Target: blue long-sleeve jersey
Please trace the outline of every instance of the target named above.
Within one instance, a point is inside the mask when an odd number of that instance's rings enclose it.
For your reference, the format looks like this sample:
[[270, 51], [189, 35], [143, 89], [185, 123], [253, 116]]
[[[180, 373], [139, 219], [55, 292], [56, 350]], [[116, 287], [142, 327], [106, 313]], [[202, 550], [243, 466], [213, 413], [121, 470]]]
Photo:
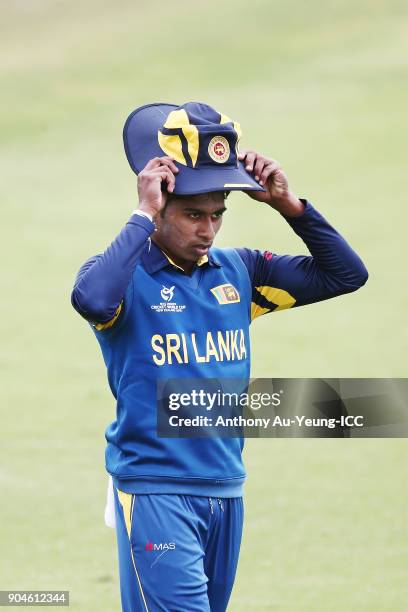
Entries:
[[245, 474], [241, 456], [243, 441], [238, 438], [158, 438], [156, 430], [156, 386], [158, 380], [174, 378], [229, 378], [248, 379], [250, 372], [249, 325], [254, 318], [270, 312], [312, 303], [356, 290], [366, 282], [368, 275], [363, 263], [342, 237], [307, 201], [304, 214], [286, 220], [308, 247], [311, 256], [284, 256], [242, 248], [234, 249], [210, 249], [208, 257], [201, 258], [190, 275], [171, 262], [150, 238], [155, 226], [146, 218], [134, 214], [121, 232], [104, 253], [91, 258], [80, 268], [72, 294], [72, 305], [90, 323], [100, 344], [107, 369], [109, 384], [117, 403], [116, 420], [106, 429], [106, 466], [120, 490], [135, 493], [178, 493], [228, 497], [241, 496]]

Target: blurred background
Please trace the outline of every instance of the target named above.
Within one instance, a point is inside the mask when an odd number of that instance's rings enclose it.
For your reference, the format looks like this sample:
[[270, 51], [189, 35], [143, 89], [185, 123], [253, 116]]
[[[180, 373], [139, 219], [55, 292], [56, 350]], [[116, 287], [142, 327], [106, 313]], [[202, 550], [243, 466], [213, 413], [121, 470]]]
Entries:
[[[280, 160], [296, 193], [311, 200], [360, 254], [371, 275], [367, 285], [356, 293], [327, 302], [258, 318], [252, 327], [253, 377], [405, 377], [407, 373], [407, 279], [405, 268], [407, 97], [407, 2], [392, 0], [227, 1], [206, 3], [139, 1], [0, 0], [1, 139], [0, 158], [2, 281], [1, 328], [0, 589], [70, 589], [73, 611], [119, 610], [115, 533], [103, 525], [106, 479], [104, 468], [104, 429], [114, 417], [114, 400], [110, 393], [99, 348], [89, 327], [70, 307], [70, 293], [77, 270], [87, 257], [103, 250], [118, 233], [137, 204], [136, 181], [123, 152], [122, 129], [127, 116], [136, 106], [155, 101], [182, 103], [191, 100], [205, 101], [242, 124], [243, 145]], [[374, 440], [263, 439], [247, 441], [246, 521], [239, 570], [229, 610], [391, 611], [406, 610], [408, 546], [406, 519], [407, 449], [405, 439]], [[247, 246], [292, 254], [305, 253], [305, 247], [279, 215], [239, 193], [232, 193], [217, 246]]]

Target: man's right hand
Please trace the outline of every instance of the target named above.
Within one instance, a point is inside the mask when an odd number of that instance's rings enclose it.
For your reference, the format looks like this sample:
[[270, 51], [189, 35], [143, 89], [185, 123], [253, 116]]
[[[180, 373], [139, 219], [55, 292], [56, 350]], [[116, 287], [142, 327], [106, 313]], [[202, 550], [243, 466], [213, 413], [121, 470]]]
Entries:
[[[168, 194], [173, 192], [175, 185], [175, 174], [178, 173], [178, 169], [171, 157], [167, 156], [152, 158], [139, 174], [138, 179], [139, 210], [148, 213], [154, 218], [164, 207], [166, 203]], [[162, 183], [167, 184], [167, 190], [162, 191]]]

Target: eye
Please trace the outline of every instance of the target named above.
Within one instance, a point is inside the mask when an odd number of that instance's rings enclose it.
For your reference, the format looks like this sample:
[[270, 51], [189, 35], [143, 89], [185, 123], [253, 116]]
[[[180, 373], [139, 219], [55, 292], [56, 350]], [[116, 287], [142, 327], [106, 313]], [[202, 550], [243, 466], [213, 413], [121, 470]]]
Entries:
[[200, 213], [198, 212], [192, 212], [191, 214], [190, 212], [188, 216], [193, 219], [199, 219], [200, 217]]
[[225, 211], [219, 211], [215, 213], [211, 216], [216, 219], [221, 218], [224, 212]]

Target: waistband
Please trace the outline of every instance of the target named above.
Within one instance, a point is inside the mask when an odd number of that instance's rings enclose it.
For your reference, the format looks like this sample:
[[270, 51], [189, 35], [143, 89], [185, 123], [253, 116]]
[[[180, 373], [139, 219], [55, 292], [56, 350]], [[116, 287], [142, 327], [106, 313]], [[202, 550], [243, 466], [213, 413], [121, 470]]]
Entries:
[[187, 478], [144, 476], [125, 478], [121, 478], [111, 474], [116, 488], [126, 493], [143, 494], [174, 494], [191, 495], [220, 498], [227, 498], [242, 497], [243, 493], [243, 485], [245, 481], [245, 475], [240, 477], [220, 480], [193, 478]]

